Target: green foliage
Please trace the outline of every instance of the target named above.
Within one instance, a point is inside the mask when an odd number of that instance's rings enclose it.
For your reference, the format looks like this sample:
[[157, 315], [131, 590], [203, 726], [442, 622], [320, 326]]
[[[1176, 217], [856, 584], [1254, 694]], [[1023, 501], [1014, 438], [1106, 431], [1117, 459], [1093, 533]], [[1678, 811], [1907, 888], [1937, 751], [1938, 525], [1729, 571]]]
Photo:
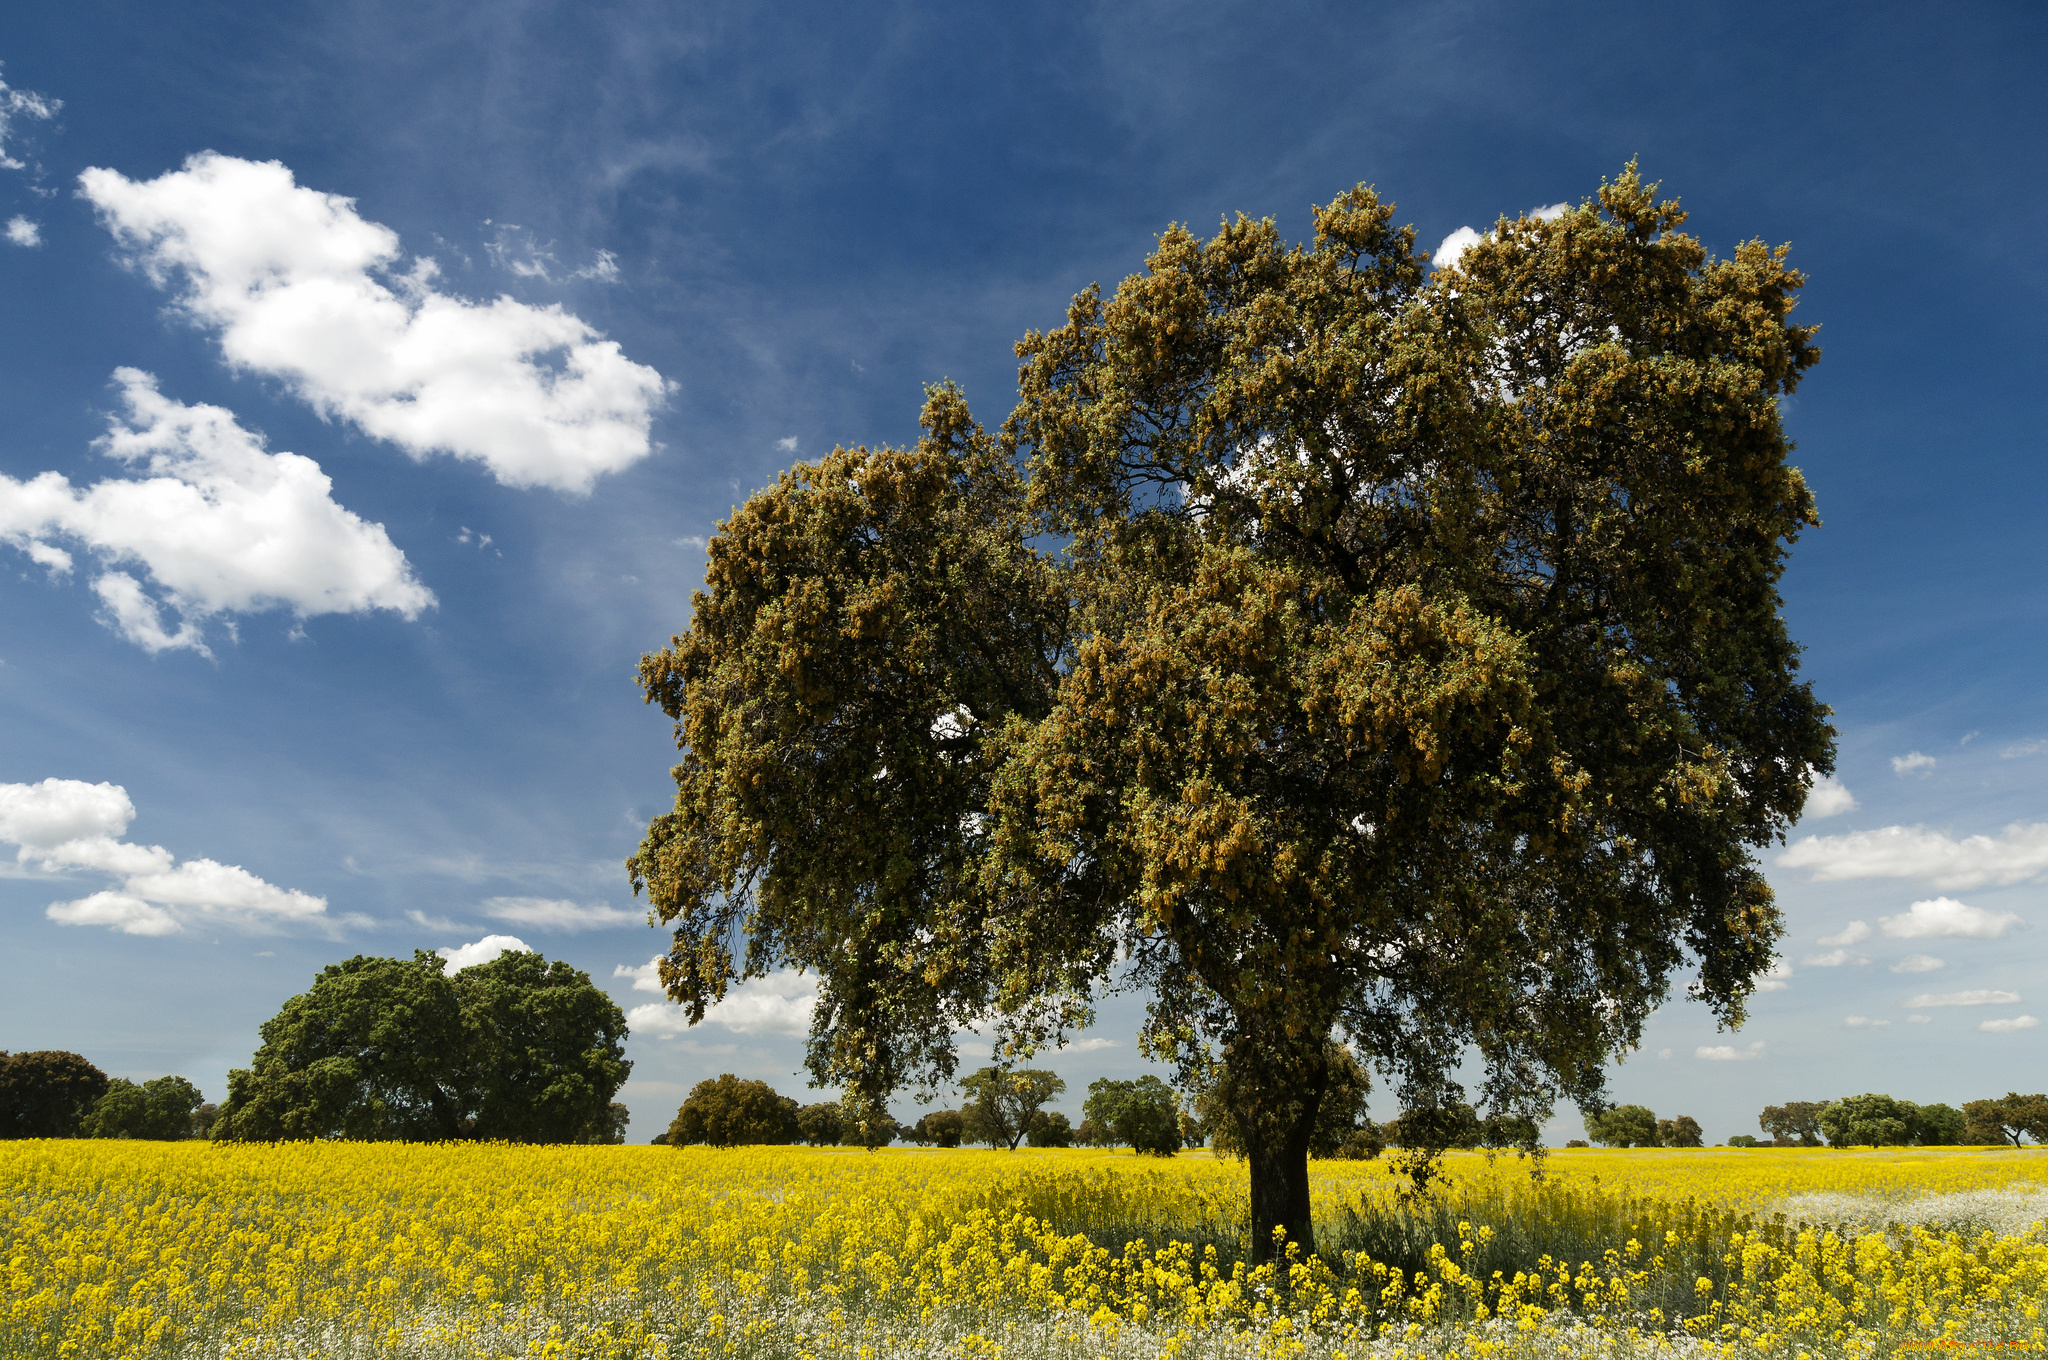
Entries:
[[1779, 1106], [1767, 1106], [1759, 1115], [1759, 1125], [1762, 1131], [1771, 1137], [1775, 1146], [1791, 1146], [1816, 1147], [1822, 1144], [1822, 1131], [1819, 1118], [1827, 1102], [1788, 1102]]
[[1388, 1142], [1405, 1150], [1433, 1151], [1451, 1149], [1471, 1149], [1479, 1146], [1485, 1135], [1485, 1123], [1469, 1103], [1453, 1102], [1446, 1105], [1415, 1110], [1407, 1110], [1385, 1127], [1385, 1135]]
[[612, 1099], [632, 1067], [623, 1057], [626, 1028], [623, 1013], [582, 971], [533, 953], [508, 953], [448, 977], [442, 959], [419, 950], [411, 960], [358, 956], [323, 969], [307, 992], [291, 998], [261, 1030], [262, 1042], [248, 1069], [233, 1069], [213, 1137], [244, 1141], [335, 1137], [432, 1141], [466, 1137], [524, 1142], [576, 1142], [610, 1134]]
[[460, 971], [451, 979], [459, 1005], [471, 1087], [475, 1093], [473, 1137], [517, 1142], [566, 1143], [582, 1141], [587, 1133], [609, 1130], [612, 1098], [628, 1077], [631, 1065], [623, 1056], [628, 1032], [623, 1012], [585, 973], [562, 961], [548, 962], [539, 953], [514, 951]]
[[845, 1131], [840, 1105], [835, 1101], [815, 1103], [803, 1106], [797, 1111], [797, 1122], [802, 1141], [814, 1147], [839, 1145]]
[[586, 1144], [621, 1145], [625, 1142], [631, 1116], [630, 1109], [622, 1102], [613, 1101], [608, 1104], [606, 1112], [600, 1120], [587, 1128], [574, 1141]]
[[1107, 1145], [1128, 1145], [1142, 1155], [1171, 1157], [1182, 1148], [1178, 1103], [1171, 1089], [1157, 1077], [1149, 1074], [1128, 1082], [1104, 1077], [1091, 1083], [1084, 1107], [1085, 1120], [1109, 1135]]
[[1911, 1139], [1913, 1128], [1909, 1106], [1887, 1095], [1867, 1093], [1860, 1096], [1848, 1097], [1828, 1103], [1820, 1113], [1819, 1122], [1824, 1135], [1832, 1147], [1865, 1146], [1905, 1146]]
[[1739, 1134], [1730, 1137], [1725, 1145], [1732, 1148], [1755, 1148], [1762, 1145], [1754, 1135]]
[[954, 1148], [960, 1146], [965, 1133], [965, 1122], [959, 1112], [954, 1110], [939, 1110], [921, 1117], [914, 1126], [911, 1135], [912, 1139], [920, 1145], [934, 1145], [941, 1148]]
[[194, 1136], [193, 1115], [205, 1102], [199, 1090], [185, 1078], [173, 1075], [156, 1078], [139, 1085], [124, 1078], [113, 1078], [108, 1089], [82, 1122], [81, 1135], [87, 1137], [162, 1140], [177, 1140]]
[[1027, 1134], [1029, 1145], [1035, 1148], [1064, 1148], [1074, 1146], [1074, 1130], [1067, 1116], [1059, 1111], [1041, 1111], [1033, 1113]]
[[1656, 1146], [1668, 1148], [1697, 1148], [1703, 1146], [1703, 1129], [1691, 1116], [1681, 1115], [1674, 1119], [1656, 1121]]
[[845, 1120], [840, 1141], [842, 1145], [863, 1147], [870, 1151], [889, 1145], [902, 1131], [899, 1122], [884, 1113], [864, 1119]]
[[[1356, 1143], [1355, 1136], [1370, 1124], [1365, 1109], [1371, 1081], [1351, 1050], [1332, 1041], [1325, 1046], [1325, 1084], [1315, 1111], [1308, 1142], [1309, 1156], [1324, 1159], [1342, 1156], [1347, 1142]], [[1216, 1156], [1246, 1157], [1245, 1125], [1253, 1095], [1225, 1061], [1214, 1064], [1195, 1106], [1202, 1130]], [[1277, 1125], [1291, 1125], [1297, 1116], [1292, 1109], [1278, 1112]], [[1271, 1118], [1271, 1109], [1260, 1112]]]
[[1753, 852], [1784, 833], [1834, 753], [1826, 712], [1800, 678], [1776, 588], [1794, 538], [1816, 518], [1777, 413], [1819, 351], [1789, 316], [1803, 278], [1760, 241], [1713, 260], [1632, 166], [1572, 213], [1508, 222], [1434, 276], [1388, 205], [1362, 186], [1317, 211], [1314, 242], [1289, 248], [1271, 221], [1235, 220], [1207, 242], [1176, 226], [1114, 297], [1076, 296], [1063, 327], [1023, 338], [1019, 405], [992, 438], [950, 385], [931, 389], [914, 449], [837, 449], [753, 497], [721, 526], [687, 631], [641, 662], [642, 691], [677, 722], [676, 806], [653, 821], [628, 869], [675, 937], [661, 976], [696, 1021], [734, 979], [795, 965], [821, 977], [808, 1057], [813, 1075], [878, 1101], [904, 1083], [950, 1080], [961, 1023], [994, 1018], [1002, 1057], [1030, 1052], [1086, 1019], [1091, 988], [1123, 967], [1154, 996], [1143, 1042], [1190, 1086], [1219, 1053], [1239, 1081], [1258, 1250], [1272, 1225], [1309, 1232], [1307, 1159], [1331, 1037], [1346, 1035], [1416, 1110], [1459, 1104], [1463, 1064], [1483, 1072], [1485, 1108], [1532, 1127], [1561, 1095], [1598, 1108], [1606, 1058], [1632, 1044], [1682, 966], [1717, 1017], [1736, 1023], [1782, 929]]
[[2048, 1095], [2009, 1093], [2005, 1098], [1968, 1101], [1962, 1111], [1965, 1122], [1963, 1140], [1975, 1146], [2010, 1142], [2016, 1149], [2022, 1145], [2022, 1135], [2038, 1144], [2048, 1142]]
[[1065, 1091], [1065, 1081], [1050, 1071], [989, 1066], [961, 1079], [959, 1084], [970, 1100], [962, 1112], [968, 1121], [969, 1139], [1014, 1150], [1028, 1133], [1032, 1119], [1044, 1104]]
[[1937, 1103], [1928, 1105], [1908, 1106], [1912, 1113], [1909, 1123], [1913, 1142], [1923, 1146], [1954, 1146], [1964, 1142], [1967, 1123], [1965, 1114], [1947, 1104]]
[[0, 1138], [56, 1138], [77, 1136], [87, 1114], [109, 1088], [108, 1076], [82, 1056], [66, 1051], [45, 1050], [10, 1054], [0, 1050]]
[[801, 1136], [797, 1101], [779, 1095], [764, 1081], [743, 1079], [728, 1073], [695, 1084], [669, 1127], [669, 1145], [677, 1147], [698, 1144], [725, 1147], [762, 1144], [781, 1145], [796, 1142]]
[[1588, 1136], [1599, 1146], [1625, 1148], [1634, 1147], [1645, 1148], [1658, 1146], [1658, 1122], [1654, 1112], [1641, 1105], [1628, 1104], [1607, 1108], [1585, 1116], [1584, 1122]]

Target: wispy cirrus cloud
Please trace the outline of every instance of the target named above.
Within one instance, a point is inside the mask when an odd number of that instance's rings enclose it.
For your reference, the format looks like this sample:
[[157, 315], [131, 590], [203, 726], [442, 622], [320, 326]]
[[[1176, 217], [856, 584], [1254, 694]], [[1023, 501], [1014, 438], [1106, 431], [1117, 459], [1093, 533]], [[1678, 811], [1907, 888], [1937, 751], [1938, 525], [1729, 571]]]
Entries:
[[646, 924], [646, 913], [617, 908], [601, 903], [582, 903], [566, 899], [502, 896], [488, 899], [479, 906], [480, 913], [493, 920], [538, 930], [566, 932], [577, 932]]
[[2022, 1000], [2019, 995], [2009, 991], [1993, 989], [1974, 989], [1943, 994], [1920, 994], [1900, 1003], [1904, 1009], [1918, 1010], [1946, 1007], [2017, 1004]]

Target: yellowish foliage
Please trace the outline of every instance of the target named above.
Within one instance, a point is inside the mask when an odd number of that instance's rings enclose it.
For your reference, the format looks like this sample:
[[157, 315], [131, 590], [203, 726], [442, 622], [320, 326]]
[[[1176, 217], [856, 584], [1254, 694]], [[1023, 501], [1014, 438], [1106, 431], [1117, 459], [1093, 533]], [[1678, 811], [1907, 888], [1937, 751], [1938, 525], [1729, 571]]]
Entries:
[[[1845, 1237], [1761, 1218], [1715, 1242], [1726, 1268], [1673, 1315], [1646, 1306], [1679, 1241], [1630, 1241], [1589, 1260], [1548, 1260], [1510, 1275], [1476, 1276], [1493, 1229], [1465, 1224], [1411, 1277], [1360, 1252], [1252, 1269], [1230, 1247], [1245, 1197], [1241, 1166], [1197, 1154], [1162, 1163], [1094, 1151], [978, 1152], [356, 1144], [221, 1146], [90, 1141], [0, 1143], [0, 1356], [14, 1357], [406, 1357], [963, 1356], [1395, 1356], [1882, 1355], [1910, 1345], [1987, 1341], [2042, 1349], [2048, 1251], [2036, 1232], [1971, 1240], [1916, 1230]], [[1809, 1193], [1951, 1194], [2030, 1181], [2041, 1154], [1945, 1149], [1842, 1154], [1823, 1150], [1555, 1153], [1539, 1186], [1517, 1158], [1452, 1157], [1449, 1201], [1564, 1214], [1595, 1211], [1625, 1195], [1688, 1196], [1751, 1212]], [[1400, 1203], [1384, 1163], [1316, 1163], [1318, 1207]]]

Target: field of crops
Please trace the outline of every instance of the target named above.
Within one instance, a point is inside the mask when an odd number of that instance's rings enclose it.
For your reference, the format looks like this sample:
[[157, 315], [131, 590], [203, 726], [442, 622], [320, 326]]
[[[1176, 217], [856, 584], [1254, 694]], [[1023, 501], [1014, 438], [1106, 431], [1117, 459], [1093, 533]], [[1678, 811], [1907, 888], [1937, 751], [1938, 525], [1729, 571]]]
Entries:
[[1868, 1355], [1957, 1347], [2048, 1348], [2039, 1311], [2048, 1297], [2048, 1152], [1953, 1149], [1564, 1152], [1550, 1155], [1537, 1182], [1525, 1160], [1454, 1154], [1448, 1184], [1429, 1200], [1404, 1198], [1385, 1161], [1316, 1163], [1319, 1254], [1283, 1269], [1252, 1268], [1245, 1257], [1243, 1169], [1197, 1152], [1162, 1163], [1121, 1152], [882, 1151], [306, 1144], [265, 1147], [82, 1141], [0, 1143], [0, 1353], [8, 1357], [790, 1357], [1038, 1357]]

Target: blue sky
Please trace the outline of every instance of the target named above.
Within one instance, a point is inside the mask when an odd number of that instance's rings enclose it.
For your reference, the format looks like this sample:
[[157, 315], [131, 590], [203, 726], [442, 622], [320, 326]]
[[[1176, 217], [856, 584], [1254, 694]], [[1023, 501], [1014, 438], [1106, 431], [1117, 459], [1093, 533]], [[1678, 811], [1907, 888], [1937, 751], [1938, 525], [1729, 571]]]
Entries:
[[[2038, 73], [2048, 65], [2048, 18], [2038, 6], [1645, 6], [1194, 4], [1066, 6], [321, 3], [152, 5], [85, 0], [0, 10], [0, 477], [0, 1048], [75, 1048], [119, 1076], [189, 1075], [216, 1099], [268, 1016], [328, 961], [512, 937], [588, 970], [634, 1014], [633, 1138], [659, 1131], [691, 1082], [731, 1069], [799, 1094], [801, 986], [764, 986], [688, 1034], [630, 972], [658, 950], [620, 865], [670, 795], [668, 723], [637, 700], [633, 664], [683, 624], [716, 521], [788, 463], [844, 443], [910, 440], [924, 383], [951, 376], [991, 425], [1014, 399], [1014, 340], [1059, 320], [1073, 291], [1132, 273], [1161, 228], [1244, 211], [1305, 235], [1310, 204], [1372, 181], [1431, 249], [1457, 229], [1588, 194], [1632, 156], [1686, 204], [1710, 248], [1790, 240], [1826, 356], [1784, 413], [1826, 522], [1797, 548], [1784, 592], [1811, 678], [1839, 716], [1841, 792], [1765, 860], [1789, 916], [1782, 975], [1736, 1035], [1679, 1001], [1613, 1076], [1616, 1097], [1699, 1118], [1714, 1141], [1749, 1130], [1763, 1104], [1873, 1090], [1933, 1102], [2039, 1087], [2048, 1012], [2048, 702], [2043, 686], [2048, 171]], [[1055, 1056], [1074, 1113], [1090, 1078], [1135, 1073], [1136, 1001], [1111, 999], [1085, 1050]]]

